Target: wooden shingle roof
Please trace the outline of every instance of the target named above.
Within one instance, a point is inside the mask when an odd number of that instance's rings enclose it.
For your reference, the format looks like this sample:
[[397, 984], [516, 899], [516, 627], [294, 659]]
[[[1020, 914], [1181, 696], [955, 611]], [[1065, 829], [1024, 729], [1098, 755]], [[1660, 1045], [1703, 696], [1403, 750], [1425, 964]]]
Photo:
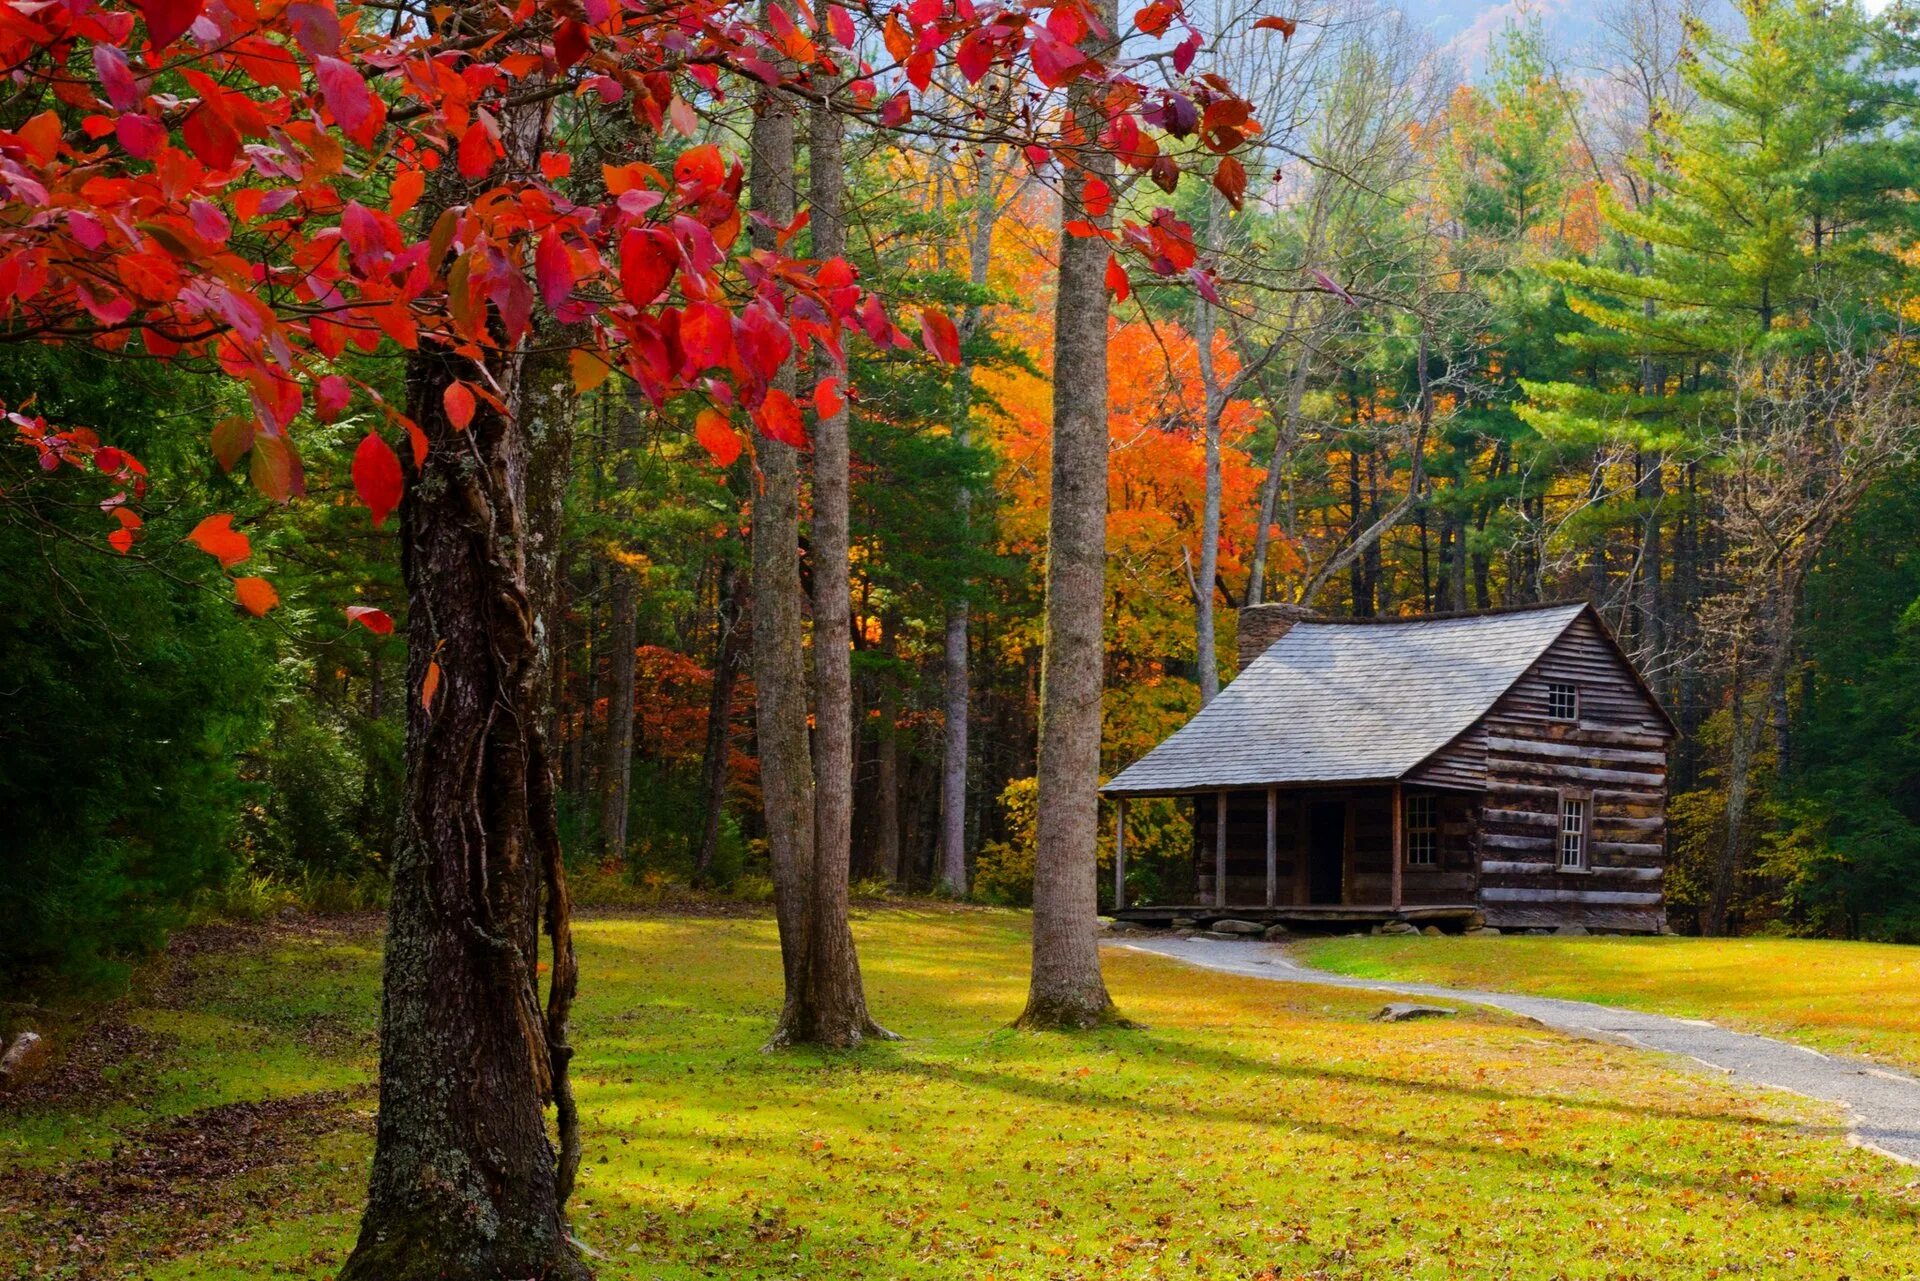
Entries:
[[1301, 621], [1259, 656], [1186, 725], [1115, 777], [1101, 791], [1108, 795], [1168, 795], [1219, 789], [1309, 783], [1388, 781], [1401, 777], [1472, 726], [1588, 607], [1576, 603], [1477, 615], [1397, 620]]

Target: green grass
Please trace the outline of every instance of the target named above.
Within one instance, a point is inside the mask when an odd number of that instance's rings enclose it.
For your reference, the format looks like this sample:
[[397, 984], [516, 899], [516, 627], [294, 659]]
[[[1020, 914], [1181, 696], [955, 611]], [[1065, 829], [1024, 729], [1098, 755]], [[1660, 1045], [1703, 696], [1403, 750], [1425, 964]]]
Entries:
[[1397, 937], [1328, 940], [1298, 945], [1302, 960], [1322, 968], [1370, 978], [1402, 979], [1596, 1001], [1715, 1021], [1727, 1026], [1788, 1037], [1829, 1052], [1867, 1057], [1911, 1070], [1920, 1070], [1920, 948], [1891, 944], [1782, 939], [1715, 940], [1665, 937]]
[[[846, 1056], [761, 1052], [779, 997], [777, 940], [769, 920], [609, 917], [582, 922], [577, 1074], [587, 1146], [574, 1218], [604, 1278], [1475, 1278], [1910, 1277], [1920, 1270], [1920, 1189], [1910, 1171], [1848, 1145], [1834, 1111], [1780, 1094], [1745, 1091], [1671, 1062], [1485, 1014], [1406, 1024], [1370, 1023], [1378, 997], [1200, 973], [1163, 958], [1110, 950], [1107, 981], [1127, 1012], [1147, 1025], [1071, 1037], [1009, 1032], [1025, 991], [1025, 917], [1018, 913], [900, 908], [857, 921], [873, 1009], [908, 1040]], [[217, 1100], [298, 1097], [367, 1079], [378, 964], [374, 939], [345, 934], [202, 958], [199, 978], [131, 1015], [172, 1039], [143, 1098], [57, 1118], [0, 1115], [0, 1262], [0, 1275], [78, 1275], [67, 1237], [90, 1233], [92, 1275], [154, 1278], [329, 1277], [350, 1244], [371, 1141], [369, 1094], [334, 1097], [243, 1173], [172, 1192], [109, 1192], [113, 1170], [84, 1160], [150, 1144], [155, 1117], [189, 1128]], [[61, 1187], [62, 1197], [17, 1209], [34, 1183]]]

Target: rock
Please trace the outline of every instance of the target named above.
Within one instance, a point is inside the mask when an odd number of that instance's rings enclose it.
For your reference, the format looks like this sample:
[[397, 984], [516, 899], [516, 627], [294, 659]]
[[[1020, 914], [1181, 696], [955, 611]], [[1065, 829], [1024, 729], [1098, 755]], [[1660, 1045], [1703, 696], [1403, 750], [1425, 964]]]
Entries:
[[1200, 933], [1190, 928], [1180, 928], [1173, 931], [1174, 935], [1179, 938], [1190, 939], [1199, 936]]
[[1197, 937], [1220, 941], [1231, 941], [1235, 942], [1248, 941], [1248, 937], [1239, 933], [1217, 930], [1200, 931], [1196, 936]]
[[1552, 933], [1556, 936], [1569, 937], [1582, 937], [1587, 936], [1591, 933], [1586, 927], [1576, 924], [1572, 925], [1563, 925], [1555, 928]]
[[1410, 923], [1402, 921], [1395, 921], [1383, 924], [1376, 929], [1378, 933], [1384, 935], [1407, 935], [1419, 933], [1419, 928]]
[[1476, 911], [1469, 915], [1465, 923], [1465, 928], [1470, 931], [1486, 927], [1485, 913]]
[[1454, 1015], [1457, 1011], [1444, 1007], [1407, 1003], [1390, 1003], [1382, 1008], [1374, 1017], [1373, 1021], [1390, 1022], [1400, 1022], [1428, 1018], [1449, 1017]]
[[1211, 928], [1216, 932], [1237, 935], [1255, 935], [1263, 932], [1263, 927], [1255, 922], [1233, 919], [1225, 919], [1214, 922]]
[[1490, 936], [1499, 936], [1502, 932], [1499, 928], [1483, 926], [1469, 928], [1465, 933], [1469, 936], [1485, 937]]
[[1270, 926], [1263, 931], [1263, 938], [1270, 941], [1284, 940], [1292, 936], [1292, 932], [1283, 924], [1277, 923]]
[[1421, 929], [1421, 933], [1426, 936], [1437, 937], [1441, 936], [1443, 932], [1437, 925], [1427, 925]]
[[33, 1079], [45, 1068], [51, 1056], [51, 1045], [34, 1031], [25, 1031], [15, 1038], [0, 1058], [0, 1090], [15, 1088]]
[[1176, 917], [1171, 922], [1171, 928], [1178, 930], [1188, 930], [1196, 928], [1199, 923], [1194, 918]]

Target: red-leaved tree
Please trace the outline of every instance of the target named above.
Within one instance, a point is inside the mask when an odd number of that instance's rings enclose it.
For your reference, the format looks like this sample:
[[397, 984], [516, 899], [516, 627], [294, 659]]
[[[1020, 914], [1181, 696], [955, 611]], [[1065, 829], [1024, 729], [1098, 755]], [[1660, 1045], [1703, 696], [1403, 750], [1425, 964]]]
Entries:
[[[542, 706], [560, 484], [574, 396], [617, 371], [654, 403], [701, 397], [699, 440], [717, 455], [735, 454], [752, 434], [804, 446], [805, 412], [777, 378], [797, 351], [836, 365], [850, 336], [903, 347], [911, 343], [844, 260], [799, 258], [788, 225], [751, 248], [742, 233], [742, 166], [713, 145], [686, 145], [668, 166], [633, 161], [578, 175], [552, 137], [556, 112], [622, 111], [649, 134], [696, 133], [696, 105], [743, 79], [881, 127], [1018, 141], [1036, 166], [1073, 173], [1091, 148], [1170, 187], [1179, 166], [1153, 138], [1195, 139], [1224, 156], [1239, 135], [1199, 130], [1215, 116], [1251, 128], [1226, 85], [1202, 78], [1149, 88], [1090, 7], [923, 0], [888, 10], [750, 8], [709, 0], [337, 4], [332, 0], [53, 0], [0, 6], [0, 55], [11, 77], [0, 126], [0, 340], [86, 343], [125, 354], [214, 365], [248, 389], [252, 415], [213, 426], [210, 449], [280, 502], [303, 492], [298, 425], [361, 405], [377, 422], [356, 450], [351, 479], [377, 526], [396, 510], [408, 598], [408, 773], [398, 840], [383, 995], [380, 1115], [369, 1200], [349, 1278], [586, 1276], [562, 1214], [580, 1151], [567, 1068], [575, 972]], [[86, 468], [109, 487], [103, 543], [124, 552], [139, 538], [144, 469], [80, 424], [48, 424], [19, 407], [11, 421], [50, 472]], [[915, 113], [915, 96], [946, 65], [971, 84], [994, 72], [1033, 84], [1013, 114]], [[1070, 234], [1105, 237], [1162, 275], [1199, 270], [1186, 229], [1164, 211], [1115, 233], [1093, 220]], [[248, 539], [216, 512], [192, 536], [233, 577], [237, 604], [258, 615], [276, 604], [273, 586], [246, 572]], [[406, 354], [406, 400], [388, 404], [342, 357], [398, 349]], [[1168, 0], [1142, 11], [1147, 24], [1183, 33], [1171, 61], [1183, 78], [1200, 40]], [[950, 322], [926, 320], [921, 340], [941, 360], [957, 358]], [[887, 57], [877, 67], [858, 54], [861, 26], [878, 32]], [[1064, 120], [1047, 96], [1071, 85], [1081, 106]], [[393, 627], [377, 610], [347, 615], [376, 631]], [[1088, 137], [1089, 102], [1106, 127]]]

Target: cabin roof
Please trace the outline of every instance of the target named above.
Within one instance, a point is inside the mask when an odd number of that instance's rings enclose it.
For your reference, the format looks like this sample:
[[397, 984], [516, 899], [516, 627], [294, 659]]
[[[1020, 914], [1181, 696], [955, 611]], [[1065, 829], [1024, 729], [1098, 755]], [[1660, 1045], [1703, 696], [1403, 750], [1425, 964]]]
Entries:
[[1403, 776], [1459, 736], [1492, 707], [1589, 606], [1574, 603], [1454, 616], [1297, 622], [1183, 727], [1111, 780], [1101, 791], [1108, 795], [1168, 795], [1216, 789], [1310, 783], [1389, 781]]

